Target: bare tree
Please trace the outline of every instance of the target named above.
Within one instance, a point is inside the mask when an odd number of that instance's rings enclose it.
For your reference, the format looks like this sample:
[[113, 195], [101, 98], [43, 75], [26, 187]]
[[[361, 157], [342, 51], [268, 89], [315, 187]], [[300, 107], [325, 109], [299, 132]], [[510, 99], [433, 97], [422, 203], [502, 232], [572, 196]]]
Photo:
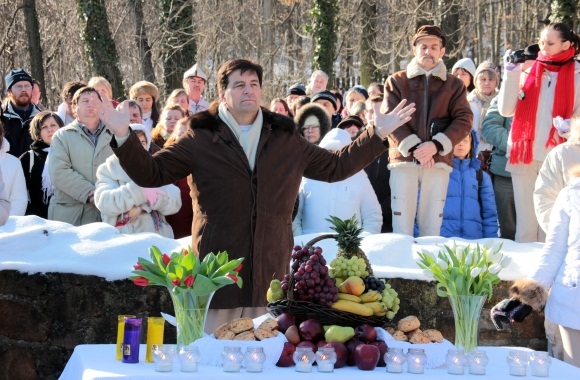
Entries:
[[40, 84], [40, 88], [42, 95], [41, 99], [44, 104], [46, 101], [46, 94], [44, 69], [43, 54], [41, 46], [40, 30], [39, 26], [38, 15], [36, 9], [36, 0], [24, 0], [23, 3], [29, 49], [30, 61], [30, 68], [32, 77], [36, 79]]

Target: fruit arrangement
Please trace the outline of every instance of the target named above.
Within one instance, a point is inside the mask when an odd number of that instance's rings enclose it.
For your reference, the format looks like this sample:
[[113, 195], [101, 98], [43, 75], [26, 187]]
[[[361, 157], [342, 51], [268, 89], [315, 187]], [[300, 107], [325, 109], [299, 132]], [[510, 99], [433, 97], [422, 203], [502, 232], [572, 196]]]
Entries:
[[355, 366], [362, 370], [373, 370], [378, 366], [385, 367], [384, 356], [388, 348], [385, 342], [377, 338], [377, 330], [369, 324], [363, 324], [354, 328], [346, 326], [334, 325], [323, 326], [317, 319], [308, 319], [297, 325], [294, 316], [289, 313], [282, 313], [277, 318], [279, 331], [284, 333], [288, 341], [284, 345], [282, 353], [276, 365], [280, 367], [289, 367], [295, 365], [292, 356], [297, 347], [310, 347], [315, 352], [321, 347], [333, 347], [338, 358], [333, 368], [340, 368], [346, 365]]
[[397, 329], [390, 327], [386, 329], [397, 341], [407, 341], [414, 344], [439, 343], [443, 342], [443, 337], [440, 331], [434, 329], [420, 330], [421, 323], [417, 317], [412, 315], [401, 319], [397, 325]]
[[259, 341], [273, 337], [278, 336], [278, 324], [275, 318], [268, 318], [261, 323], [258, 328], [254, 328], [253, 319], [246, 317], [242, 318], [238, 318], [219, 326], [214, 332], [214, 337], [219, 340], [255, 341]]

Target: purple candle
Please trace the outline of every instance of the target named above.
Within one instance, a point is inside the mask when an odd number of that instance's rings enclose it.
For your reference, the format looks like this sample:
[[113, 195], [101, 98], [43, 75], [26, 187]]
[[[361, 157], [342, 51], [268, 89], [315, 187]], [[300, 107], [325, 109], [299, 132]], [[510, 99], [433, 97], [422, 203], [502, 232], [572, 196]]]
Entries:
[[125, 322], [124, 337], [122, 351], [123, 352], [122, 361], [124, 363], [138, 363], [139, 361], [140, 334], [141, 330], [141, 326], [142, 318], [125, 318]]

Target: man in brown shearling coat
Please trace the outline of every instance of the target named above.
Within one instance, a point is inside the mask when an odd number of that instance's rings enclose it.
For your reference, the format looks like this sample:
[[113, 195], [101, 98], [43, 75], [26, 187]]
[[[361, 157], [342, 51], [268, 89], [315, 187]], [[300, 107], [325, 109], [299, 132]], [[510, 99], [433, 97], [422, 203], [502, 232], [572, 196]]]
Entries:
[[[330, 152], [310, 143], [299, 134], [292, 119], [272, 113], [261, 107], [262, 67], [250, 61], [238, 59], [229, 61], [221, 66], [217, 75], [220, 101], [212, 104], [209, 110], [192, 116], [189, 121], [189, 130], [174, 144], [151, 156], [143, 150], [134, 134], [129, 134], [129, 123], [122, 105], [120, 112], [107, 109], [108, 124], [115, 134], [112, 146], [124, 169], [139, 186], [155, 187], [171, 183], [188, 175], [194, 213], [192, 228], [192, 248], [202, 257], [210, 252], [227, 251], [231, 258], [245, 257], [241, 275], [244, 281], [243, 289], [230, 285], [219, 290], [212, 301], [212, 308], [225, 309], [208, 317], [209, 323], [216, 325], [241, 316], [254, 317], [265, 313], [266, 292], [272, 277], [281, 278], [288, 270], [293, 241], [291, 215], [302, 176], [322, 181], [340, 181], [361, 170], [385, 149], [384, 138], [402, 123], [407, 122], [414, 111], [413, 104], [403, 108], [404, 101], [389, 114], [378, 114], [375, 128], [369, 129], [348, 147], [336, 152]], [[206, 323], [206, 332], [211, 330]]]
[[466, 97], [466, 90], [461, 80], [448, 74], [442, 59], [445, 53], [446, 37], [438, 26], [424, 25], [419, 28], [413, 38], [413, 47], [414, 57], [405, 70], [400, 71], [390, 76], [385, 83], [385, 101], [381, 108], [383, 112], [396, 106], [404, 98], [416, 104], [418, 111], [413, 115], [412, 119], [389, 135], [389, 160], [393, 232], [413, 236], [415, 219], [417, 221], [420, 236], [439, 236], [450, 173], [452, 169], [453, 148], [470, 133], [473, 115]]

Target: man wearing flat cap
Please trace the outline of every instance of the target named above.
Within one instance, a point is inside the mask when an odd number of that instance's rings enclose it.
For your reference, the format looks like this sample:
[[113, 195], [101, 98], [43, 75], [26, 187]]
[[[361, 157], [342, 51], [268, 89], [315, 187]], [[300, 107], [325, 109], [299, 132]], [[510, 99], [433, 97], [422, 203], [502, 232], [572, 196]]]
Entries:
[[453, 147], [461, 141], [470, 133], [473, 116], [466, 97], [466, 89], [461, 80], [448, 74], [442, 59], [445, 53], [446, 36], [438, 26], [424, 25], [418, 29], [412, 40], [414, 57], [405, 69], [388, 77], [385, 83], [384, 101], [382, 112], [392, 109], [403, 99], [416, 103], [417, 111], [408, 122], [389, 135], [389, 160], [393, 232], [413, 235], [413, 227], [416, 219], [419, 229], [419, 236], [439, 236], [450, 173], [452, 169]]
[[9, 101], [6, 104], [6, 108], [2, 110], [2, 121], [4, 125], [5, 132], [5, 136], [10, 146], [8, 153], [18, 158], [23, 153], [29, 150], [32, 140], [29, 130], [29, 126], [32, 119], [40, 110], [32, 101], [32, 96], [33, 78], [24, 70], [20, 68], [9, 71], [5, 78], [5, 82]]
[[193, 114], [208, 110], [209, 108], [209, 102], [202, 96], [207, 80], [207, 76], [197, 63], [184, 73], [183, 80], [183, 86], [189, 98], [189, 111]]

